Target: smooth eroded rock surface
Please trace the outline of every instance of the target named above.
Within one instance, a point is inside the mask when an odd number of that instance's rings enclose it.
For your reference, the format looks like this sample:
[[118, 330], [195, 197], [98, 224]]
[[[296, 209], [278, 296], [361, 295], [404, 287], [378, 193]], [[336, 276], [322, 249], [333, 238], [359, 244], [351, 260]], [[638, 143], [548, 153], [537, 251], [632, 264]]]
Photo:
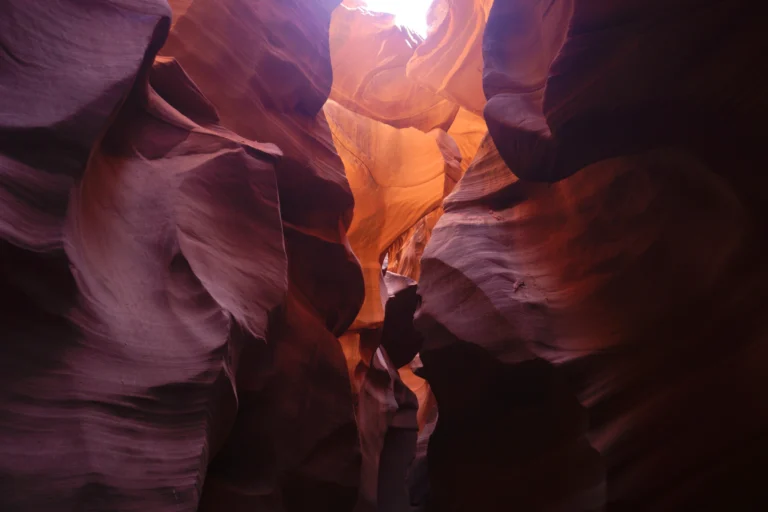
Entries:
[[426, 40], [398, 25], [394, 15], [370, 13], [362, 0], [116, 0], [64, 3], [5, 0], [0, 9], [0, 511], [444, 512], [766, 510], [768, 350], [768, 211], [764, 121], [768, 116], [763, 80], [768, 45], [761, 6], [751, 0], [494, 0], [435, 0], [428, 14]]
[[417, 49], [423, 42], [419, 36], [395, 24], [394, 15], [373, 13], [362, 8], [350, 8], [342, 5], [334, 11], [331, 24], [330, 43], [334, 79], [330, 98], [354, 112], [399, 128], [414, 127], [426, 132], [435, 128], [448, 129], [459, 108], [457, 104], [437, 94], [406, 75], [406, 67]]
[[[359, 482], [360, 450], [349, 381], [337, 337], [351, 324], [363, 300], [362, 274], [345, 238], [354, 201], [321, 111], [332, 84], [327, 32], [335, 2], [172, 2], [174, 21], [165, 3], [135, 1], [50, 11], [18, 1], [3, 6], [2, 125], [2, 271], [3, 321], [3, 407], [11, 416], [3, 424], [1, 482], [3, 510], [168, 510], [227, 509], [310, 510], [320, 503], [336, 511], [354, 507]], [[283, 77], [279, 86], [263, 76]], [[161, 58], [151, 62], [166, 39]]]
[[[276, 314], [267, 340], [271, 348], [265, 353], [254, 351], [243, 356], [245, 368], [239, 387], [244, 404], [229, 441], [209, 472], [203, 509], [215, 509], [223, 503], [232, 509], [264, 507], [268, 510], [308, 510], [318, 501], [340, 511], [354, 504], [358, 479], [359, 449], [352, 417], [352, 397], [342, 351], [335, 337], [342, 334], [351, 323], [362, 303], [364, 289], [358, 264], [349, 248], [346, 232], [351, 220], [353, 198], [321, 107], [330, 93], [332, 74], [328, 42], [331, 13], [339, 1], [226, 1], [195, 0], [179, 12], [162, 53], [176, 57], [221, 114], [222, 123], [245, 138], [275, 142], [284, 154], [276, 166], [285, 248], [288, 260], [288, 296], [285, 304]], [[261, 379], [249, 374], [249, 369], [259, 367], [265, 357], [271, 362], [269, 378]]]
[[[34, 13], [39, 26], [46, 19], [52, 32], [68, 26], [67, 47], [56, 41], [53, 54], [40, 44], [40, 54], [26, 54], [15, 71], [29, 82], [21, 91], [56, 105], [44, 110], [53, 116], [55, 108], [69, 108], [68, 121], [41, 118], [24, 128], [18, 102], [4, 103], [3, 158], [2, 309], [3, 423], [0, 478], [4, 510], [59, 510], [63, 507], [85, 510], [196, 509], [210, 452], [219, 448], [234, 420], [238, 408], [233, 376], [243, 345], [264, 343], [269, 310], [281, 303], [286, 287], [286, 268], [274, 167], [280, 152], [275, 146], [245, 140], [220, 126], [215, 112], [175, 62], [166, 59], [150, 65], [168, 27], [168, 12], [160, 6], [145, 3], [106, 5], [100, 19], [98, 9], [57, 13], [55, 20], [13, 4], [12, 20]], [[42, 89], [50, 83], [44, 74], [78, 72], [69, 61], [47, 60], [57, 52], [89, 66], [97, 99], [67, 97], [59, 101]], [[114, 30], [100, 44], [77, 38], [88, 33], [86, 23], [112, 23]], [[116, 67], [126, 61], [115, 57], [115, 49], [134, 51], [130, 66]], [[259, 243], [241, 236], [242, 232], [258, 233]], [[45, 31], [37, 32], [41, 41], [53, 43]], [[257, 268], [250, 263], [255, 253], [263, 264]]]
[[[744, 3], [633, 3], [619, 6], [600, 2], [519, 2], [496, 0], [485, 33], [485, 88], [491, 99], [484, 110], [491, 135], [450, 197], [424, 254], [419, 290], [423, 300], [416, 324], [424, 332], [423, 369], [438, 402], [440, 417], [428, 449], [432, 510], [507, 510], [511, 508], [573, 510], [646, 510], [759, 509], [768, 502], [758, 475], [768, 452], [763, 441], [768, 424], [764, 402], [765, 373], [758, 368], [768, 358], [765, 323], [766, 225], [764, 161], [757, 135], [765, 106], [752, 65], [766, 46]], [[513, 481], [525, 474], [525, 484], [501, 486], [500, 480]], [[478, 445], [457, 453], [467, 438]], [[466, 377], [460, 386], [454, 382], [457, 371]]]
[[466, 109], [478, 115], [482, 113], [486, 100], [483, 94], [482, 71], [482, 43], [485, 26], [493, 0], [436, 0], [432, 5], [430, 31], [426, 41], [418, 47], [407, 67], [407, 75], [437, 94], [451, 100]]
[[460, 154], [455, 146], [437, 143], [444, 132], [437, 130], [426, 134], [414, 128], [397, 129], [348, 110], [331, 100], [324, 107], [339, 154], [344, 162], [347, 176], [355, 198], [355, 209], [349, 232], [351, 247], [362, 265], [365, 278], [366, 299], [351, 329], [378, 327], [384, 319], [381, 264], [384, 253], [395, 240], [426, 214], [439, 206], [443, 196], [447, 173], [456, 174], [459, 170]]

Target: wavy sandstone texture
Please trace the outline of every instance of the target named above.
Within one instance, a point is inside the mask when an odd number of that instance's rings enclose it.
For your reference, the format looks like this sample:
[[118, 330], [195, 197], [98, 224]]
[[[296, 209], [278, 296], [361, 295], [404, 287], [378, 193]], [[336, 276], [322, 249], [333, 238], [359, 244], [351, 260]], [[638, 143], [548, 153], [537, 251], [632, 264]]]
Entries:
[[331, 98], [348, 109], [370, 118], [398, 128], [414, 127], [426, 132], [435, 128], [448, 129], [459, 108], [457, 104], [436, 94], [406, 75], [406, 67], [422, 41], [419, 36], [395, 24], [393, 15], [369, 12], [363, 8], [349, 8], [343, 4], [334, 11], [331, 24], [330, 45], [334, 76]]
[[328, 101], [324, 108], [337, 150], [342, 159], [355, 199], [355, 211], [349, 231], [350, 245], [362, 265], [366, 286], [366, 299], [351, 329], [375, 327], [384, 322], [382, 275], [382, 259], [388, 247], [403, 233], [425, 215], [439, 206], [444, 196], [446, 175], [455, 177], [460, 171], [461, 154], [455, 145], [439, 143], [445, 132], [438, 130], [426, 134], [414, 128], [398, 129], [347, 110], [333, 101]]
[[331, 140], [331, 134], [321, 109], [330, 92], [332, 77], [328, 42], [331, 11], [339, 2], [210, 1], [196, 0], [177, 16], [162, 54], [175, 56], [221, 114], [223, 124], [249, 139], [273, 141], [284, 153], [276, 167], [288, 268], [288, 296], [284, 306], [275, 317], [268, 340], [269, 351], [255, 350], [243, 355], [247, 368], [256, 368], [271, 360], [268, 377], [246, 373], [237, 385], [242, 409], [227, 444], [211, 465], [201, 508], [215, 510], [219, 507], [306, 510], [319, 500], [331, 508], [343, 509], [354, 502], [358, 480], [359, 451], [352, 409], [352, 398], [342, 352], [335, 337], [344, 332], [359, 310], [363, 292], [360, 271], [346, 240], [353, 204], [344, 169]]
[[[421, 272], [421, 258], [432, 233], [433, 228], [444, 212], [441, 206], [422, 218], [390, 245], [387, 255], [388, 259], [388, 268], [397, 273], [418, 280]], [[487, 132], [485, 121], [480, 117], [462, 108], [458, 112], [456, 117], [447, 133], [448, 137], [440, 137], [439, 141], [461, 154], [460, 168], [452, 167], [446, 177], [443, 194], [448, 195], [453, 189], [474, 158], [481, 143]]]
[[[331, 70], [327, 41], [333, 2], [172, 2], [174, 23], [166, 2], [124, 1], [50, 11], [26, 2], [9, 2], [2, 6], [2, 203], [2, 293], [3, 298], [2, 407], [6, 414], [0, 431], [2, 510], [253, 510], [351, 509], [355, 502], [359, 477], [360, 451], [344, 357], [336, 339], [353, 320], [364, 298], [362, 275], [346, 239], [354, 201], [320, 109], [330, 92]], [[280, 85], [260, 79], [280, 76]], [[168, 37], [160, 59], [152, 60]]]
[[413, 331], [412, 320], [417, 301], [406, 301], [406, 307], [396, 307], [401, 288], [406, 287], [415, 298], [415, 282], [405, 285], [402, 277], [382, 273], [382, 259], [391, 245], [429, 212], [438, 208], [449, 185], [455, 182], [461, 172], [461, 152], [449, 136], [439, 128], [424, 134], [415, 128], [398, 129], [348, 110], [334, 101], [328, 101], [324, 107], [337, 149], [342, 159], [355, 199], [354, 215], [349, 231], [350, 244], [361, 264], [365, 281], [365, 301], [349, 331], [340, 339], [347, 361], [347, 367], [358, 402], [356, 410], [363, 458], [360, 494], [355, 511], [402, 510], [409, 504], [405, 482], [407, 467], [416, 447], [418, 399], [399, 378], [398, 369], [412, 360], [418, 350], [413, 337], [403, 336], [404, 329], [391, 326], [401, 324]]
[[765, 362], [768, 358], [766, 224], [764, 156], [758, 141], [767, 107], [758, 78], [764, 70], [765, 37], [747, 2], [547, 2], [495, 0], [484, 40], [486, 117], [493, 141], [489, 138], [450, 198], [424, 255], [419, 291], [424, 299], [416, 321], [424, 335], [423, 370], [437, 398], [440, 416], [429, 446], [430, 510], [759, 510], [768, 506], [768, 497], [760, 476], [768, 458]]
[[768, 501], [763, 475], [768, 459], [768, 240], [768, 212], [764, 122], [768, 114], [762, 83], [768, 46], [759, 4], [746, 0], [434, 0], [426, 41], [355, 0], [117, 0], [64, 3], [5, 0], [0, 9], [0, 511], [422, 512], [766, 510]]
[[482, 45], [484, 29], [493, 0], [435, 0], [430, 15], [430, 34], [426, 41], [417, 48], [406, 69], [407, 75], [436, 94], [451, 100], [460, 106], [478, 115], [482, 113], [486, 100], [483, 94], [482, 73]]

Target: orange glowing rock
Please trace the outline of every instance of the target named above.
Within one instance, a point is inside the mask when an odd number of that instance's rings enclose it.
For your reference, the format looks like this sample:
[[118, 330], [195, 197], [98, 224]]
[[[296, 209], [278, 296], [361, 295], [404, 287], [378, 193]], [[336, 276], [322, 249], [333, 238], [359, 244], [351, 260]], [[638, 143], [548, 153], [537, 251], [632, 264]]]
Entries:
[[458, 109], [458, 105], [440, 96], [406, 76], [406, 66], [422, 41], [420, 37], [406, 29], [396, 26], [393, 15], [370, 12], [364, 9], [350, 9], [343, 5], [334, 11], [331, 23], [330, 46], [334, 78], [330, 97], [350, 110], [398, 128], [415, 127], [425, 132], [438, 127], [445, 129], [449, 127]]
[[451, 151], [437, 143], [437, 138], [445, 133], [437, 129], [428, 135], [414, 128], [398, 129], [350, 111], [331, 100], [325, 104], [324, 110], [355, 199], [355, 209], [349, 231], [350, 244], [363, 269], [366, 292], [364, 304], [351, 328], [376, 327], [384, 321], [382, 277], [382, 259], [385, 252], [396, 239], [425, 215], [439, 206], [443, 197], [447, 170], [459, 169], [460, 155], [457, 150]]
[[419, 46], [407, 66], [407, 75], [433, 92], [458, 104], [471, 112], [480, 115], [486, 102], [482, 82], [482, 69], [483, 63], [482, 48], [483, 34], [493, 0], [437, 0], [433, 5], [430, 32], [425, 42]]

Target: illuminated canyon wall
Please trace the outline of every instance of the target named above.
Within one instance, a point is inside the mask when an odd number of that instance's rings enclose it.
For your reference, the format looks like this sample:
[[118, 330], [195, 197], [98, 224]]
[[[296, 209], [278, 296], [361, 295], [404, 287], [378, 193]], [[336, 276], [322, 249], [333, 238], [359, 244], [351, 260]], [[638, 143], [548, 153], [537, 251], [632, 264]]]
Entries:
[[134, 511], [363, 512], [768, 510], [764, 468], [768, 460], [768, 242], [766, 157], [762, 147], [768, 108], [761, 85], [768, 48], [758, 3], [747, 0], [609, 2], [605, 0], [435, 0], [426, 40], [354, 0], [120, 0], [63, 3], [8, 0], [0, 4], [0, 511]]

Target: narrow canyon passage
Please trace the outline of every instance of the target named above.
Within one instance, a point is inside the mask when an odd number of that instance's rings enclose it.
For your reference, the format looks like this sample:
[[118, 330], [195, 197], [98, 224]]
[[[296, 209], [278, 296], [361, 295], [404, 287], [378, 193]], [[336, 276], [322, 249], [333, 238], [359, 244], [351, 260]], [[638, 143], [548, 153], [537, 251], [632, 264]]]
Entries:
[[286, 512], [676, 512], [768, 510], [768, 223], [766, 63], [765, 7], [755, 0], [126, 0], [76, 1], [0, 0], [0, 512]]

